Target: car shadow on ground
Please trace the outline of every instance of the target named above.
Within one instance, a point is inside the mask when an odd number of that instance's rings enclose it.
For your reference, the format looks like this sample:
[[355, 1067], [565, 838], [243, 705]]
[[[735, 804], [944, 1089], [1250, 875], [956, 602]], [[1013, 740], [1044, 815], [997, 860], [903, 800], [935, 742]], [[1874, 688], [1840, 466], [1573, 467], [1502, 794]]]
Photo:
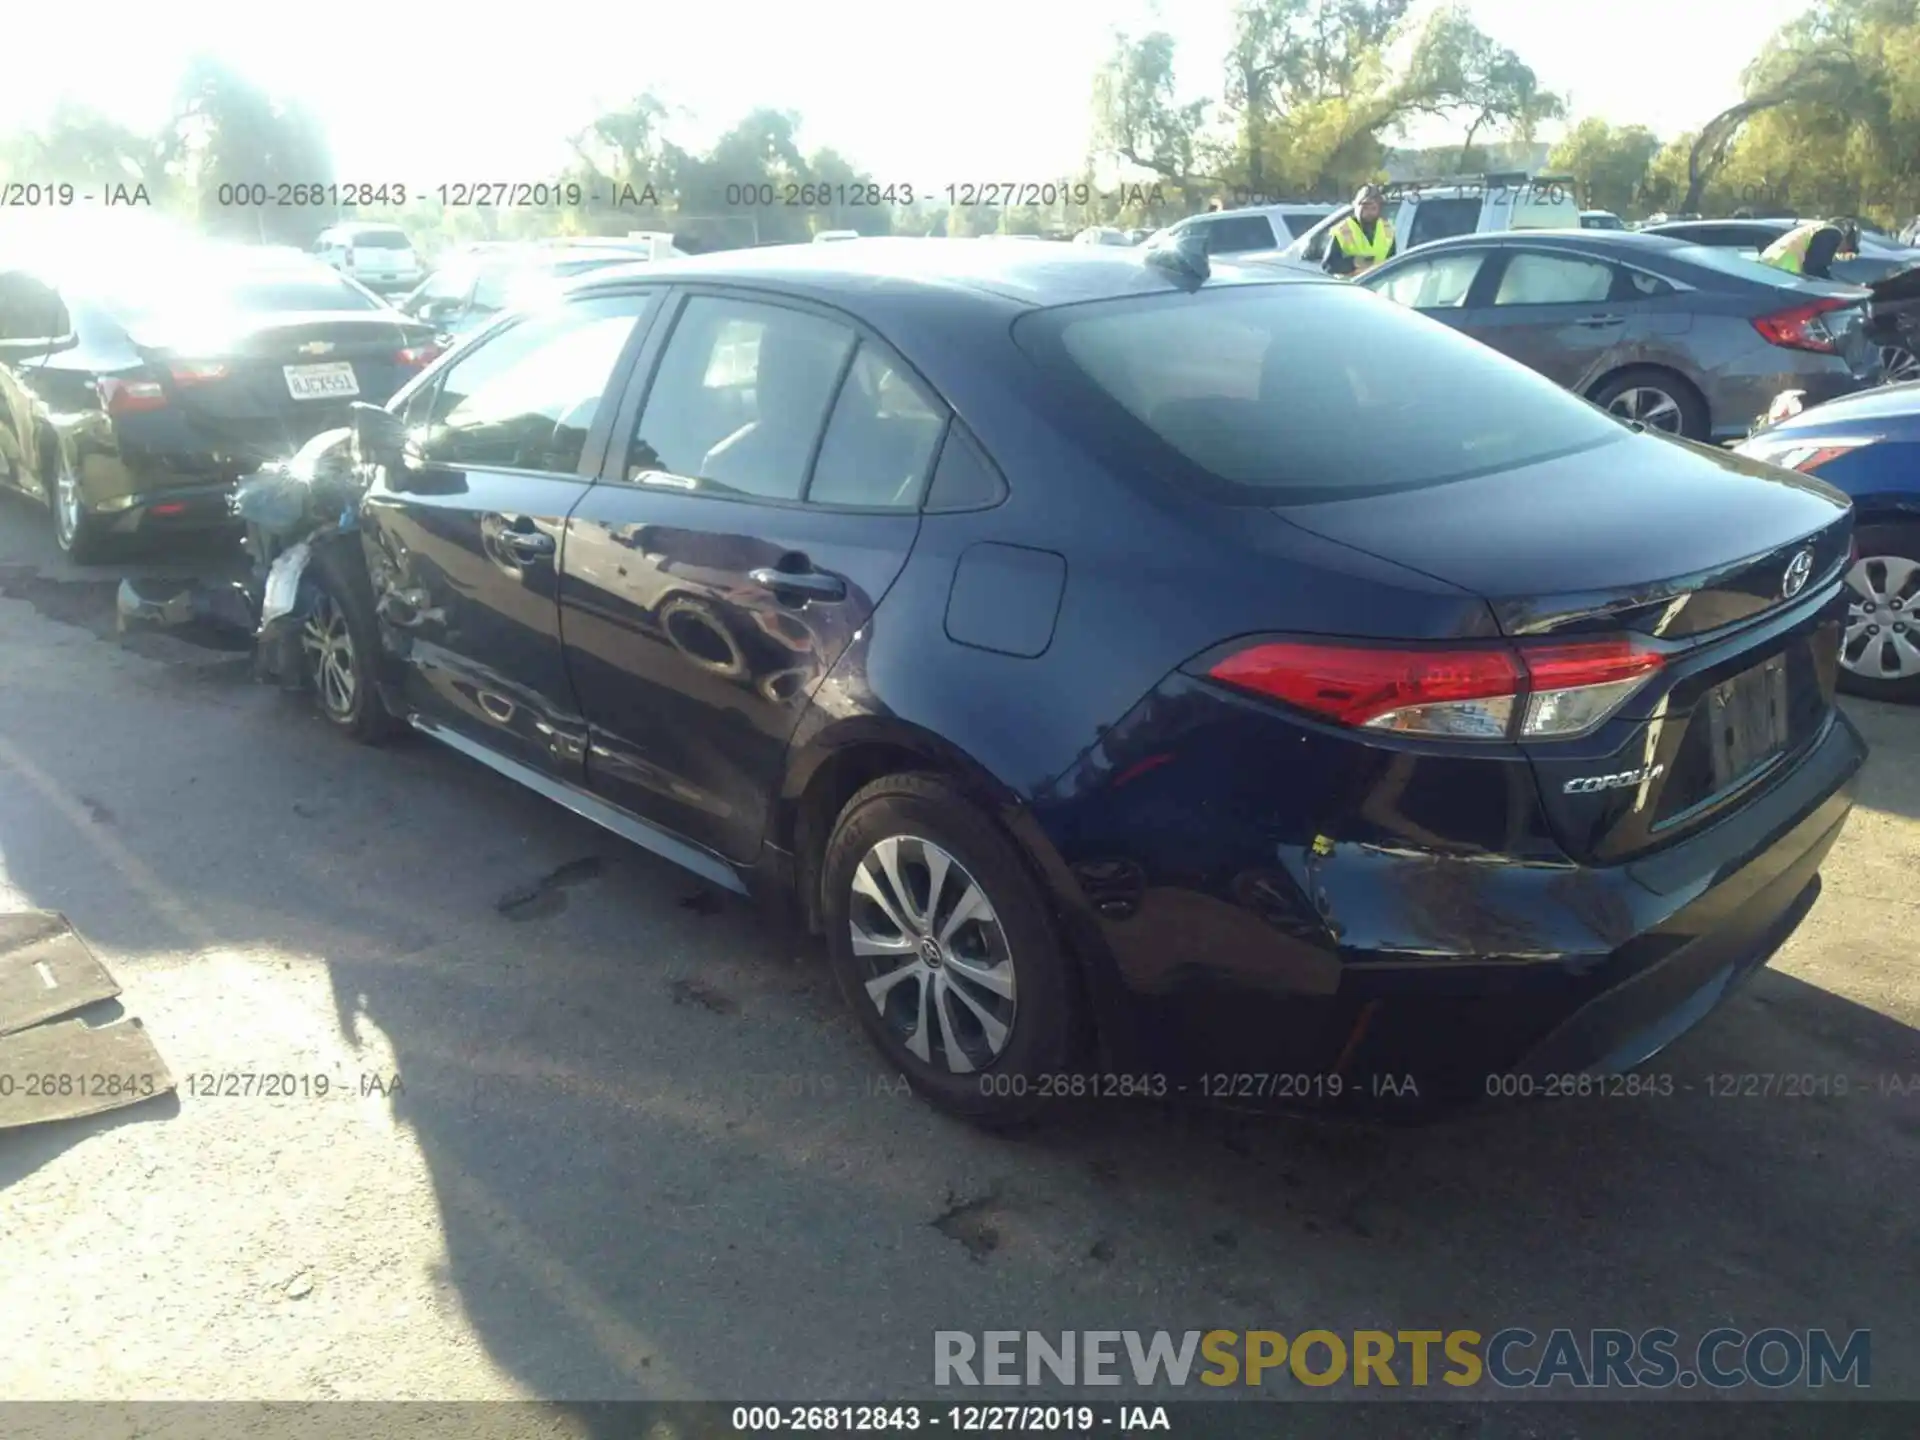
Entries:
[[[173, 687], [138, 669], [95, 674], [84, 656], [73, 679], [46, 673], [0, 701], [0, 794], [9, 882], [37, 904], [65, 911], [135, 993], [145, 958], [221, 955], [237, 977], [322, 959], [341, 1037], [387, 1045], [405, 1088], [389, 1102], [430, 1175], [445, 1252], [443, 1287], [493, 1361], [529, 1394], [576, 1399], [739, 1397], [879, 1400], [932, 1395], [933, 1329], [1555, 1328], [1870, 1327], [1886, 1339], [1876, 1393], [1920, 1396], [1920, 1375], [1897, 1364], [1895, 1339], [1920, 1321], [1920, 1100], [1904, 1083], [1920, 1066], [1920, 1035], [1896, 1019], [1778, 971], [1768, 972], [1651, 1068], [1672, 1078], [1666, 1091], [1484, 1110], [1432, 1127], [1388, 1130], [1120, 1102], [1064, 1110], [1017, 1139], [984, 1135], [909, 1099], [868, 1049], [821, 966], [679, 872], [452, 753], [416, 741], [376, 752], [351, 746], [301, 709], [246, 685]], [[0, 1175], [17, 1179], [95, 1131], [0, 1137]], [[96, 706], [84, 730], [53, 724], [63, 704]], [[231, 1026], [216, 992], [194, 1024]], [[156, 695], [172, 717], [164, 736], [152, 729]], [[1867, 806], [1889, 782], [1883, 766], [1870, 773]], [[189, 1102], [172, 1124], [213, 1124]]]

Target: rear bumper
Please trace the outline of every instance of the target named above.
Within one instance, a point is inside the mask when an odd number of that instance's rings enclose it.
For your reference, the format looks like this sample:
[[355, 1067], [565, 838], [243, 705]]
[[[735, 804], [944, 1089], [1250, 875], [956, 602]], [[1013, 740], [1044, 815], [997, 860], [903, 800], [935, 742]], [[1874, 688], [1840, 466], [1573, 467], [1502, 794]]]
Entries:
[[203, 531], [236, 524], [229, 502], [236, 485], [229, 481], [214, 481], [142, 490], [116, 497], [94, 511], [105, 531], [120, 535], [144, 535], [180, 531]]
[[[1273, 1108], [1330, 1107], [1407, 1114], [1516, 1091], [1503, 1078], [1615, 1073], [1643, 1063], [1695, 1025], [1778, 950], [1816, 900], [1819, 868], [1842, 829], [1867, 747], [1837, 710], [1820, 738], [1770, 793], [1683, 841], [1627, 865], [1582, 866], [1543, 856], [1439, 855], [1405, 844], [1264, 844], [1250, 834], [1214, 852], [1226, 865], [1205, 878], [1190, 867], [1195, 839], [1173, 837], [1190, 862], [1153, 860], [1155, 841], [1142, 835], [1133, 862], [1075, 863], [1070, 844], [1062, 859], [1075, 891], [1063, 897], [1093, 993], [1108, 1069], [1164, 1077], [1166, 1093]], [[1231, 821], [1231, 800], [1200, 808]]]
[[1878, 376], [1855, 377], [1840, 358], [1804, 353], [1797, 362], [1784, 366], [1772, 363], [1773, 357], [1785, 353], [1769, 347], [1764, 363], [1730, 368], [1706, 377], [1713, 440], [1723, 442], [1746, 438], [1756, 418], [1764, 415], [1776, 396], [1787, 390], [1804, 390], [1806, 407], [1849, 395], [1878, 383]]

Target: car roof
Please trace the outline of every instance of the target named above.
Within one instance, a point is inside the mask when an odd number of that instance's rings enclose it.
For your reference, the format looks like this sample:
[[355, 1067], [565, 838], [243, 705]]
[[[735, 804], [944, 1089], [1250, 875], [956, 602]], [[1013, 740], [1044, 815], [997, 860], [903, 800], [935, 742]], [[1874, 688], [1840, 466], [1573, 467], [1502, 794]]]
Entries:
[[396, 233], [405, 234], [404, 228], [397, 224], [382, 222], [344, 222], [328, 227], [324, 233], [331, 234], [376, 233]]
[[1404, 253], [1411, 255], [1429, 253], [1448, 249], [1542, 244], [1550, 248], [1607, 252], [1626, 258], [1636, 254], [1669, 253], [1696, 248], [1690, 242], [1671, 236], [1639, 231], [1614, 231], [1567, 227], [1476, 232], [1428, 241]]
[[[642, 278], [683, 283], [705, 281], [771, 288], [833, 304], [857, 314], [893, 299], [967, 298], [1008, 308], [1025, 309], [1161, 293], [1183, 288], [1178, 279], [1146, 261], [1139, 249], [1061, 244], [1027, 245], [980, 245], [969, 239], [937, 237], [865, 237], [830, 245], [801, 244], [743, 249], [597, 271], [575, 283], [576, 292]], [[1214, 262], [1209, 286], [1273, 282], [1284, 277], [1267, 270], [1244, 271], [1228, 263]]]

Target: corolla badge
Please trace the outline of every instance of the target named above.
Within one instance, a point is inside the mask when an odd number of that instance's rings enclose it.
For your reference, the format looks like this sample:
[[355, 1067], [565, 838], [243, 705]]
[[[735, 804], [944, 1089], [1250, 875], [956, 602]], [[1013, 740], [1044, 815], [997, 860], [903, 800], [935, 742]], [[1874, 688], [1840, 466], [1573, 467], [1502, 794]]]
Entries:
[[1656, 764], [1648, 767], [1606, 775], [1584, 777], [1568, 781], [1563, 788], [1563, 794], [1581, 794], [1635, 786], [1657, 779], [1664, 772], [1665, 764]]
[[1813, 556], [1811, 550], [1802, 550], [1793, 557], [1783, 575], [1781, 592], [1783, 598], [1792, 598], [1804, 588], [1811, 576], [1813, 565]]

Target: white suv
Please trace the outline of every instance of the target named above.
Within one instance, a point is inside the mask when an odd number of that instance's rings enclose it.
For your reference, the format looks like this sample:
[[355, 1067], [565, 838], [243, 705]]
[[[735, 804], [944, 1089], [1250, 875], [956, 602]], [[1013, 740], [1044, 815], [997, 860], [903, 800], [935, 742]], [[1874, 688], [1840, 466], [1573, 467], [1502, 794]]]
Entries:
[[[1514, 171], [1466, 179], [1455, 177], [1437, 181], [1403, 181], [1381, 185], [1385, 200], [1383, 210], [1392, 225], [1399, 254], [1430, 241], [1462, 234], [1532, 229], [1581, 229], [1581, 206], [1572, 176], [1529, 175]], [[1317, 266], [1324, 261], [1331, 230], [1351, 215], [1351, 204], [1334, 208], [1316, 226], [1281, 249], [1281, 258]]]
[[382, 292], [414, 289], [425, 277], [425, 270], [409, 238], [397, 225], [352, 223], [337, 225], [324, 231], [315, 242], [314, 253], [334, 268], [371, 289]]
[[1149, 245], [1191, 233], [1200, 233], [1209, 256], [1225, 256], [1278, 249], [1305, 233], [1337, 207], [1324, 203], [1302, 202], [1203, 213], [1186, 218], [1147, 237]]

